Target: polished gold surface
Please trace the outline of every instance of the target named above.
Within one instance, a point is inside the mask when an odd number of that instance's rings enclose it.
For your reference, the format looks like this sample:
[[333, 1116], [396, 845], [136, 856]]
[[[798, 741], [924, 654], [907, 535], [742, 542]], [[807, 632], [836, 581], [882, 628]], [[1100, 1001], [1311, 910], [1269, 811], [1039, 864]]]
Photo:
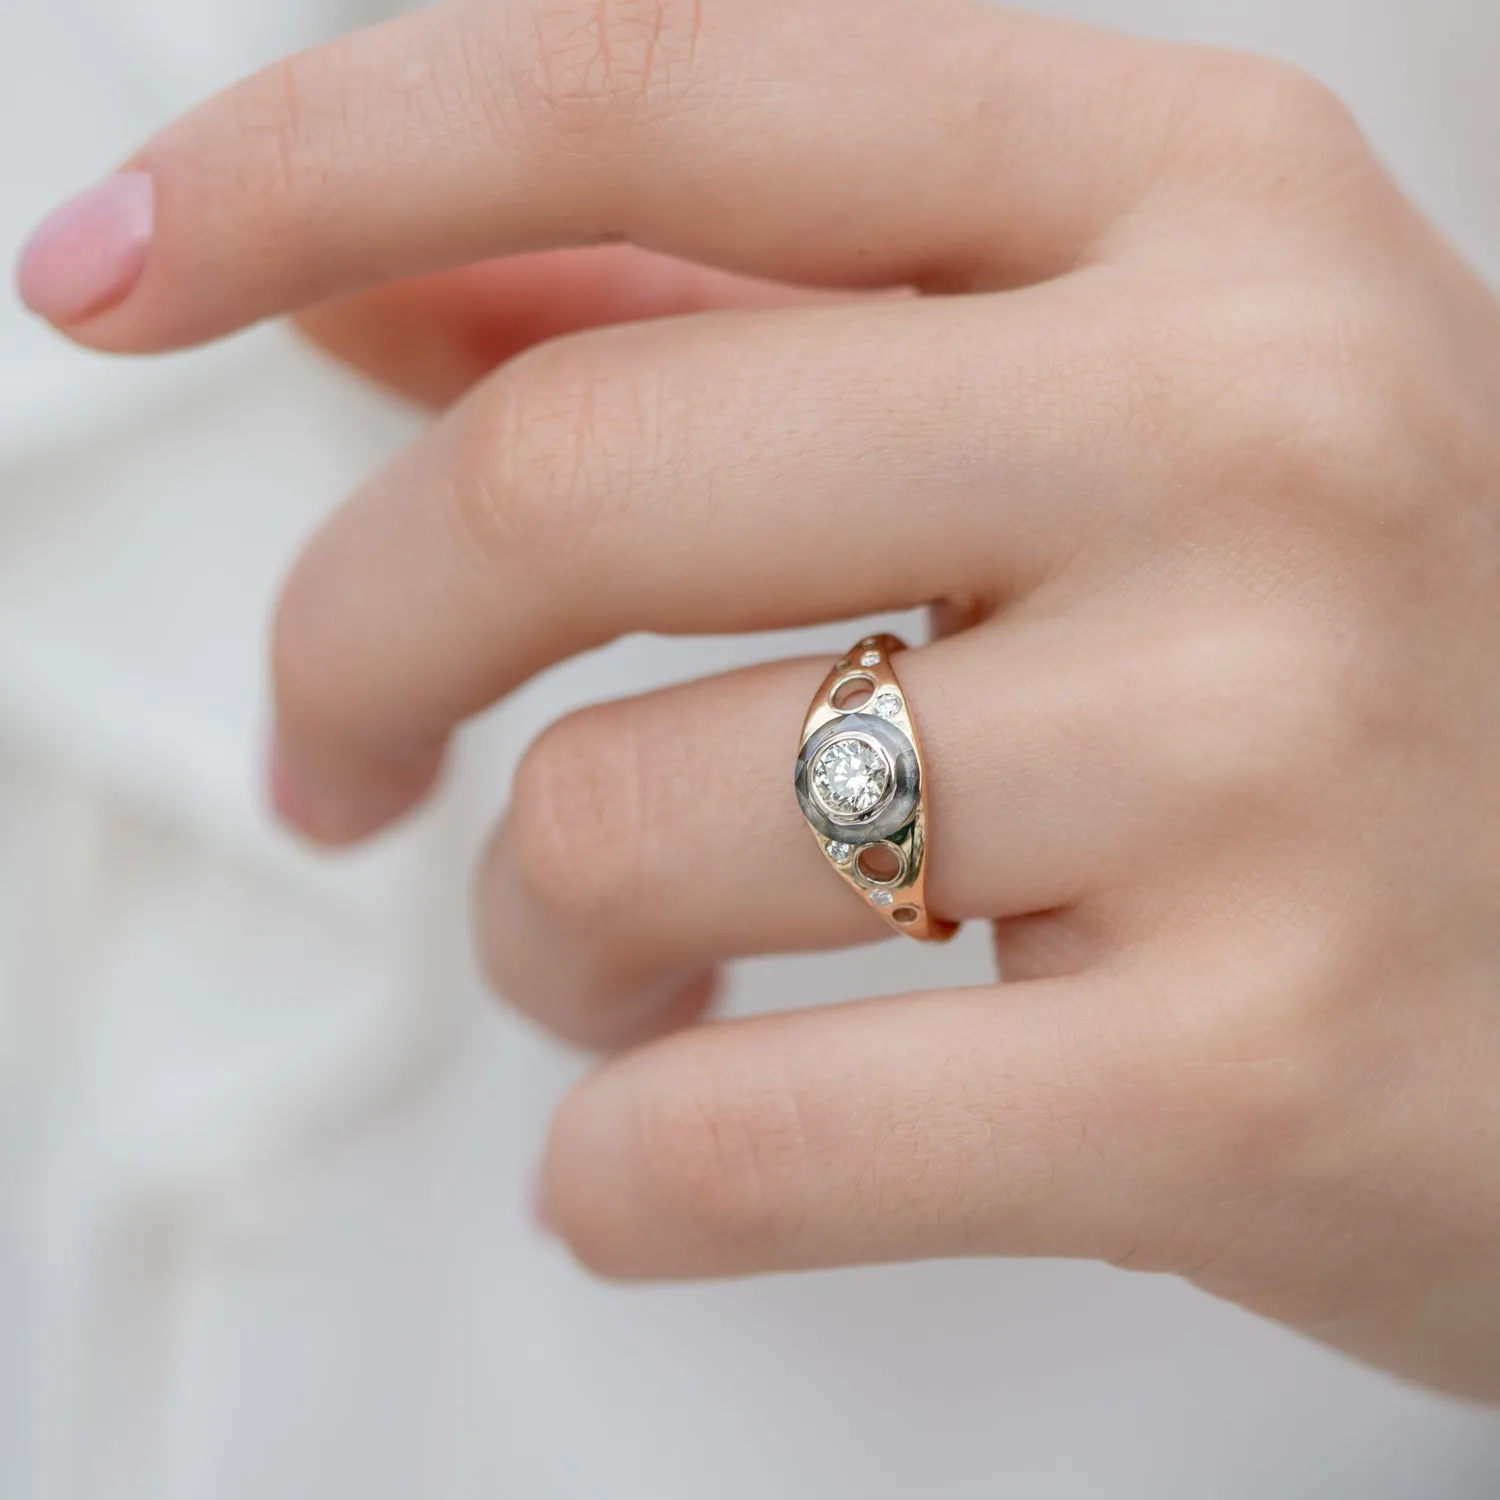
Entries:
[[[900, 934], [923, 941], [944, 941], [957, 932], [957, 924], [934, 915], [927, 906], [925, 890], [926, 828], [926, 788], [920, 741], [892, 661], [906, 646], [899, 638], [889, 634], [864, 638], [831, 669], [814, 698], [803, 725], [800, 742], [799, 769], [807, 759], [809, 743], [832, 725], [840, 738], [846, 725], [857, 736], [862, 717], [874, 715], [906, 739], [916, 762], [915, 805], [898, 827], [887, 831], [881, 825], [880, 808], [866, 818], [837, 827], [827, 818], [822, 829], [814, 823], [804, 800], [803, 812], [826, 860], [863, 901]], [[880, 861], [891, 865], [899, 857], [899, 870], [881, 870]], [[869, 691], [851, 702], [848, 695], [861, 693], [867, 678]], [[861, 869], [861, 853], [872, 870]]]

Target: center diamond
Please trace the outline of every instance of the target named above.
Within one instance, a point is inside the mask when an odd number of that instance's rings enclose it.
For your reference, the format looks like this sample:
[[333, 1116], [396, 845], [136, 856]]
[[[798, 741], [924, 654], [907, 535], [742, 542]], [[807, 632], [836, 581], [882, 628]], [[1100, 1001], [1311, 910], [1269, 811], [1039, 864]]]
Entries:
[[889, 759], [878, 745], [862, 737], [851, 736], [834, 740], [819, 752], [811, 767], [811, 783], [814, 796], [833, 819], [840, 821], [851, 821], [864, 817], [887, 799], [892, 787], [892, 769]]

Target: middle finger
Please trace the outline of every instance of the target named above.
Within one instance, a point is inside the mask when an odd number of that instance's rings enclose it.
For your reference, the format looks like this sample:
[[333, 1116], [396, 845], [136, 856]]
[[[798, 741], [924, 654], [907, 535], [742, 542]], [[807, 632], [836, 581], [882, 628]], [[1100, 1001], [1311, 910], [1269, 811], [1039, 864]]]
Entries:
[[[546, 665], [629, 631], [726, 632], [804, 624], [953, 597], [1008, 598], [1048, 571], [1077, 525], [1065, 512], [1097, 487], [1099, 459], [1131, 441], [1106, 349], [1091, 356], [1063, 283], [1005, 297], [884, 303], [703, 316], [594, 332], [545, 345], [499, 371], [334, 519], [296, 568], [279, 612], [275, 644], [280, 806], [295, 824], [328, 843], [363, 837], [406, 809], [430, 784], [450, 730]], [[1090, 443], [1080, 443], [1078, 412], [1088, 412]]]

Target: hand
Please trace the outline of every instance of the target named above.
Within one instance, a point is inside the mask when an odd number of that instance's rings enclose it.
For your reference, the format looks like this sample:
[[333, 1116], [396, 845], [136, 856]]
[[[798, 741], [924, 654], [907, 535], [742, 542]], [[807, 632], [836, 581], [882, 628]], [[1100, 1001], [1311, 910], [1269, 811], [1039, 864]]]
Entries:
[[[924, 995], [691, 1029], [726, 957], [874, 940], [882, 926], [823, 864], [790, 792], [791, 741], [826, 661], [784, 661], [573, 715], [529, 752], [483, 870], [477, 908], [486, 962], [507, 997], [575, 1041], [622, 1049], [562, 1105], [545, 1165], [545, 1208], [581, 1259], [606, 1275], [685, 1277], [952, 1254], [1071, 1255], [1173, 1273], [1394, 1371], [1453, 1391], [1500, 1398], [1500, 317], [1493, 299], [1401, 198], [1329, 95], [1287, 67], [930, 0], [459, 0], [292, 59], [203, 106], [40, 236], [22, 268], [23, 292], [82, 342], [126, 352], [190, 344], [286, 310], [384, 382], [452, 410], [337, 516], [296, 568], [275, 631], [279, 805], [306, 833], [332, 843], [367, 836], [429, 788], [451, 729], [549, 663], [628, 631], [740, 632], [944, 600], [951, 631], [901, 662], [929, 761], [934, 910], [992, 922], [1005, 986]], [[468, 262], [613, 239], [639, 248], [563, 251], [449, 271]], [[945, 296], [847, 295], [902, 285]]]

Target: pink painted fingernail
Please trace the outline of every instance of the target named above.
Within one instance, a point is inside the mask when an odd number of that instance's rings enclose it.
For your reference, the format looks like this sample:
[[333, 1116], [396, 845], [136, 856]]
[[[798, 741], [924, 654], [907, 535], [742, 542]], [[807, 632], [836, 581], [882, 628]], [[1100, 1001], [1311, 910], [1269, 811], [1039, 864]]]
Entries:
[[363, 814], [336, 787], [330, 788], [324, 779], [317, 777], [279, 735], [273, 735], [267, 762], [267, 786], [272, 810], [281, 821], [317, 842], [327, 844], [341, 844], [363, 832]]
[[16, 271], [16, 286], [22, 301], [32, 311], [54, 323], [67, 324], [101, 313], [121, 302], [133, 290], [145, 266], [153, 232], [154, 192], [150, 175], [130, 171], [108, 178], [58, 208], [37, 228], [21, 252]]
[[364, 840], [412, 808], [432, 786], [440, 764], [441, 750], [430, 752], [410, 763], [363, 763], [351, 757], [332, 765], [326, 755], [307, 756], [297, 742], [273, 731], [267, 758], [266, 779], [271, 808], [280, 819], [316, 843], [333, 848]]
[[272, 810], [286, 823], [299, 826], [308, 820], [312, 800], [281, 739], [273, 734], [267, 758], [267, 784]]

